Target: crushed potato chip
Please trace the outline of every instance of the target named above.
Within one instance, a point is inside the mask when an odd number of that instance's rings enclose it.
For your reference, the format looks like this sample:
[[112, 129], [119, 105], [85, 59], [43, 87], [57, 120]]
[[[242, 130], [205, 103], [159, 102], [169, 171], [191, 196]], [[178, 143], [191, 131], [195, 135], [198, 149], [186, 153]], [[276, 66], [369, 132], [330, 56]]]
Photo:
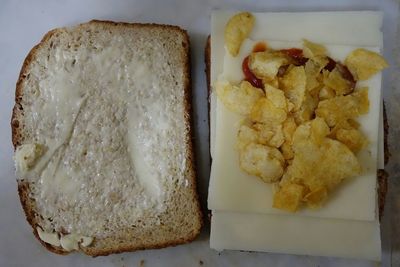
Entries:
[[253, 143], [257, 143], [259, 139], [259, 134], [256, 130], [245, 124], [242, 124], [239, 129], [238, 134], [238, 138], [237, 147], [239, 150], [243, 150], [248, 144]]
[[292, 183], [288, 183], [280, 188], [274, 195], [273, 203], [273, 207], [276, 208], [292, 212], [295, 212], [299, 207], [304, 194], [305, 190], [304, 186], [298, 184]]
[[307, 203], [310, 208], [319, 208], [323, 202], [327, 199], [328, 195], [328, 191], [325, 186], [321, 186], [306, 194], [303, 200], [304, 201]]
[[335, 139], [336, 139], [336, 134], [338, 130], [343, 129], [347, 130], [358, 129], [360, 125], [359, 124], [359, 123], [352, 119], [347, 119], [339, 121], [331, 130], [331, 132], [329, 135], [330, 138]]
[[249, 174], [254, 175], [260, 177], [264, 181], [269, 183], [279, 180], [283, 173], [284, 158], [278, 149], [259, 144], [249, 143], [239, 154], [239, 162], [241, 169]]
[[260, 89], [252, 86], [249, 82], [245, 81], [241, 81], [240, 86], [233, 85], [226, 81], [218, 80], [215, 85], [217, 94], [219, 98], [228, 109], [234, 112], [242, 115], [246, 115], [250, 113], [251, 109], [256, 102], [264, 96], [264, 92]]
[[319, 92], [319, 98], [320, 100], [324, 100], [332, 98], [336, 96], [336, 95], [335, 91], [328, 87], [324, 86], [324, 88], [323, 86]]
[[326, 100], [320, 101], [316, 110], [316, 115], [325, 119], [328, 125], [331, 127], [335, 126], [337, 123], [343, 120], [354, 118], [360, 115], [368, 112], [369, 108], [368, 89], [366, 88], [362, 88], [349, 95], [345, 96], [340, 96]]
[[353, 51], [347, 56], [345, 60], [345, 64], [348, 68], [356, 80], [367, 80], [375, 74], [387, 67], [388, 67], [388, 64], [384, 58], [380, 55], [378, 53], [361, 48], [360, 48]]
[[259, 143], [273, 147], [279, 148], [283, 143], [285, 139], [284, 138], [283, 130], [281, 124], [276, 125], [262, 124], [256, 123], [253, 127], [258, 131], [259, 135]]
[[343, 78], [337, 67], [336, 67], [330, 72], [324, 69], [323, 73], [324, 75], [323, 82], [325, 86], [331, 89], [339, 96], [349, 94], [353, 90], [352, 85], [350, 81]]
[[259, 78], [262, 78], [270, 81], [275, 79], [278, 73], [280, 67], [284, 65], [289, 63], [289, 60], [286, 55], [278, 51], [266, 50], [268, 51], [251, 53], [249, 59], [249, 67], [254, 74]]
[[282, 109], [287, 110], [287, 101], [284, 92], [281, 90], [269, 85], [266, 85], [264, 89], [266, 96], [274, 105], [276, 107]]
[[304, 70], [305, 68], [306, 80], [306, 87], [307, 91], [311, 91], [316, 88], [320, 86], [320, 81], [318, 80], [320, 75], [320, 73], [323, 68], [323, 66], [319, 65], [319, 64], [312, 60], [308, 60], [305, 65]]
[[251, 31], [254, 25], [254, 17], [251, 13], [247, 12], [241, 12], [231, 17], [226, 26], [224, 34], [225, 42], [227, 48], [229, 52], [232, 56], [237, 56], [243, 41], [247, 38]]
[[355, 129], [339, 129], [336, 133], [336, 139], [346, 145], [349, 149], [355, 153], [359, 151], [367, 144], [367, 140], [364, 136], [359, 130]]
[[281, 145], [280, 149], [285, 160], [289, 160], [293, 158], [294, 156], [294, 154], [291, 143], [292, 142], [286, 141]]
[[282, 84], [282, 90], [284, 91], [285, 95], [288, 99], [294, 106], [294, 111], [298, 111], [303, 103], [305, 97], [306, 81], [306, 76], [305, 71], [303, 66], [295, 66], [287, 71], [281, 80]]
[[303, 53], [304, 57], [308, 58], [312, 58], [310, 59], [320, 56], [326, 56], [327, 50], [326, 52], [326, 48], [322, 45], [311, 42], [305, 39], [303, 41]]
[[298, 111], [294, 113], [296, 123], [299, 124], [311, 120], [314, 116], [314, 111], [318, 104], [318, 99], [317, 97], [313, 97], [309, 92], [305, 92], [305, 97], [303, 103]]
[[277, 124], [281, 124], [282, 122], [286, 120], [287, 114], [287, 113], [284, 109], [276, 107], [272, 101], [265, 97], [263, 97], [258, 100], [253, 106], [249, 115], [250, 119], [255, 122], [275, 125]]
[[269, 79], [265, 78], [262, 80], [264, 87], [265, 88], [269, 86], [271, 86], [275, 88], [278, 88], [279, 86], [279, 81], [278, 77], [275, 77], [275, 78], [271, 80]]
[[[294, 157], [291, 165], [289, 165], [284, 176], [286, 181], [290, 181], [296, 183], [300, 183], [306, 186], [311, 191], [324, 185], [329, 191], [339, 184], [342, 180], [359, 174], [361, 170], [360, 165], [356, 157], [350, 149], [340, 142], [329, 138], [323, 138], [321, 143], [319, 145], [311, 139], [294, 138]], [[311, 127], [307, 128], [311, 131]], [[312, 135], [308, 132], [308, 136]]]

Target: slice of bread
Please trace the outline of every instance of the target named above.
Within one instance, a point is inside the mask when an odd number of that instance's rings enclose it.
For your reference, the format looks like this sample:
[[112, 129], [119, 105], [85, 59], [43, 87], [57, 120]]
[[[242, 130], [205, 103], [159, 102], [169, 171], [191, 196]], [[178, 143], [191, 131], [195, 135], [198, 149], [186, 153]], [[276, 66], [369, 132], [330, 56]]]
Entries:
[[[11, 124], [18, 178], [18, 190], [23, 209], [35, 235], [46, 248], [55, 253], [66, 254], [77, 248], [86, 254], [96, 256], [142, 249], [158, 248], [190, 242], [199, 234], [203, 222], [196, 189], [194, 154], [192, 142], [189, 40], [187, 33], [178, 27], [165, 25], [116, 23], [107, 21], [92, 21], [74, 27], [51, 30], [31, 51], [25, 60], [16, 87], [16, 95]], [[43, 237], [44, 233], [56, 238], [58, 242], [52, 242]], [[30, 148], [38, 148], [34, 154], [29, 154]], [[66, 245], [67, 236], [74, 241]]]

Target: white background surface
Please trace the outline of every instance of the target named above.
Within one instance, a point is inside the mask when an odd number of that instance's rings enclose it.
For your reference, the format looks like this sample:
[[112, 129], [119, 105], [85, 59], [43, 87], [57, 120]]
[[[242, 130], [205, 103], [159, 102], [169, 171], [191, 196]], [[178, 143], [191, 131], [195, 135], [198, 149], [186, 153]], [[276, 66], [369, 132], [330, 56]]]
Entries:
[[208, 131], [206, 89], [206, 81], [204, 71], [204, 48], [207, 36], [210, 31], [210, 13], [213, 8], [234, 9], [243, 9], [253, 11], [307, 11], [330, 10], [383, 10], [385, 14], [384, 23], [384, 52], [392, 67], [384, 73], [384, 95], [388, 105], [392, 154], [388, 169], [390, 173], [390, 188], [387, 200], [385, 215], [382, 225], [383, 253], [382, 266], [400, 266], [400, 226], [400, 183], [398, 179], [400, 156], [400, 145], [395, 141], [400, 134], [398, 118], [400, 118], [400, 104], [399, 43], [396, 33], [398, 25], [398, 3], [394, 0], [362, 0], [348, 1], [344, 0], [328, 1], [309, 0], [303, 1], [290, 0], [230, 1], [197, 1], [193, 0], [181, 1], [176, 0], [154, 1], [100, 0], [80, 1], [46, 0], [40, 1], [0, 0], [0, 238], [0, 266], [154, 266], [201, 266], [247, 266], [378, 266], [372, 262], [314, 257], [228, 251], [220, 253], [210, 250], [208, 242], [209, 226], [205, 226], [200, 237], [191, 244], [166, 249], [127, 253], [105, 257], [92, 258], [76, 253], [66, 256], [59, 256], [49, 252], [33, 237], [31, 228], [26, 221], [17, 194], [12, 155], [10, 120], [14, 99], [15, 85], [23, 60], [31, 48], [40, 41], [41, 37], [49, 30], [56, 27], [68, 26], [94, 19], [102, 19], [131, 22], [151, 22], [178, 25], [188, 30], [191, 39], [192, 51], [192, 77], [196, 152], [199, 184], [202, 203], [206, 208], [209, 168]]

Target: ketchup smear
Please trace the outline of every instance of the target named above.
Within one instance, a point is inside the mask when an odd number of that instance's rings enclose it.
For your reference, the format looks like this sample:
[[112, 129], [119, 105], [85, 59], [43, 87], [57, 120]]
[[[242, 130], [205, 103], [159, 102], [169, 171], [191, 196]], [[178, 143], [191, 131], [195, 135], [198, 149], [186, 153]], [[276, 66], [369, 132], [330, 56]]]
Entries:
[[264, 88], [262, 81], [262, 80], [257, 78], [250, 69], [249, 66], [249, 56], [247, 56], [243, 61], [242, 66], [242, 70], [244, 74], [245, 78], [245, 80], [252, 84], [252, 86], [259, 88]]
[[260, 42], [255, 45], [254, 46], [252, 51], [255, 52], [263, 52], [267, 50], [267, 46], [264, 42]]

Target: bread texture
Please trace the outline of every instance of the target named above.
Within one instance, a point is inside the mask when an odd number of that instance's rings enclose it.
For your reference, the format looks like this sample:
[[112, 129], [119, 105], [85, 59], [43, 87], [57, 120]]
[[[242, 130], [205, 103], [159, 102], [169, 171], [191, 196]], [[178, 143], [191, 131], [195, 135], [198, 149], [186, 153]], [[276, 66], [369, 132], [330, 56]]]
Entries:
[[[74, 27], [55, 29], [46, 34], [39, 44], [32, 49], [24, 61], [16, 87], [15, 104], [11, 120], [12, 140], [15, 149], [27, 144], [41, 144], [44, 148], [44, 154], [37, 163], [36, 170], [26, 177], [18, 177], [18, 191], [23, 209], [36, 237], [50, 251], [60, 254], [66, 254], [70, 252], [62, 247], [49, 244], [39, 238], [38, 229], [59, 235], [77, 234], [94, 238], [89, 246], [78, 246], [87, 255], [96, 256], [145, 249], [166, 247], [190, 242], [199, 234], [202, 224], [202, 216], [197, 194], [192, 136], [189, 40], [187, 33], [178, 27], [166, 25], [117, 23], [108, 21], [91, 21]], [[46, 171], [54, 165], [54, 172]]]
[[[388, 183], [388, 173], [383, 169], [377, 169], [377, 184], [378, 202], [379, 216], [379, 220], [381, 220], [384, 214], [385, 202], [387, 192], [388, 188], [387, 189]], [[209, 35], [206, 42], [205, 49], [205, 57], [204, 57], [206, 69], [205, 70], [207, 81], [208, 99], [210, 98], [211, 88], [210, 78], [211, 68], [211, 36]], [[384, 127], [384, 164], [386, 165], [390, 158], [390, 153], [388, 144], [388, 140], [389, 126], [386, 113], [385, 103], [383, 103], [383, 107], [384, 115], [383, 113]], [[209, 111], [210, 109], [210, 99], [208, 102]], [[210, 154], [210, 158], [212, 162], [212, 160]]]

